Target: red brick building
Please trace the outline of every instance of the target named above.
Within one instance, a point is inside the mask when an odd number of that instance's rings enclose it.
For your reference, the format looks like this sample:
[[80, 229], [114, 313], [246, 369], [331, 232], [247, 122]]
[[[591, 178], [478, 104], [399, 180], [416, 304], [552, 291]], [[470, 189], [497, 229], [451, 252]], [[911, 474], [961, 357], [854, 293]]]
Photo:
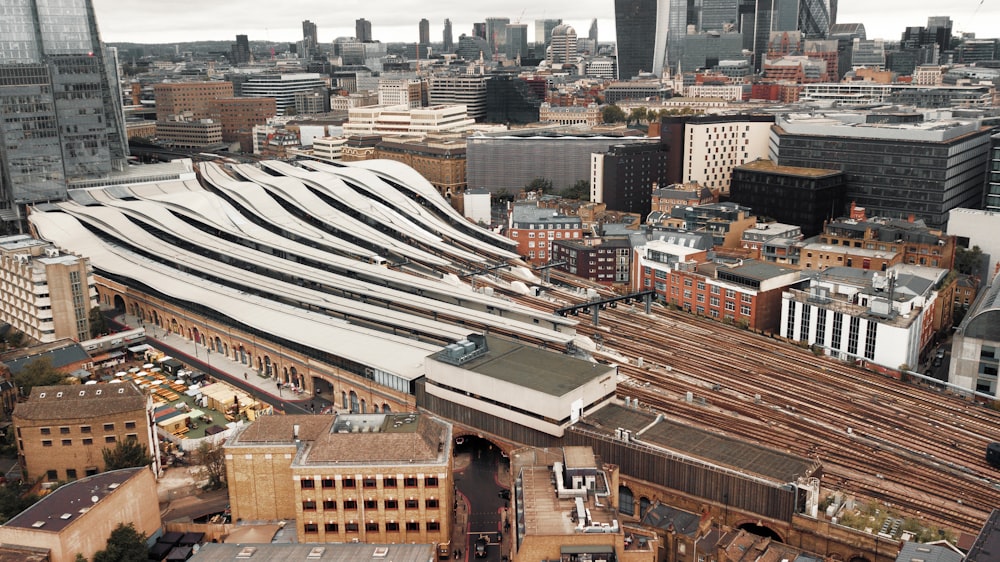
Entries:
[[232, 98], [234, 94], [232, 82], [203, 82], [194, 82], [164, 83], [154, 85], [153, 89], [156, 106], [156, 121], [166, 121], [169, 116], [190, 113], [190, 117], [195, 120], [210, 118], [210, 101], [221, 98]]
[[261, 125], [266, 123], [268, 118], [273, 117], [277, 114], [276, 102], [274, 98], [230, 98], [212, 99], [209, 105], [210, 117], [221, 124], [223, 142], [234, 142], [239, 140], [239, 133], [251, 133], [254, 125]]
[[583, 235], [581, 218], [563, 215], [551, 209], [538, 207], [534, 201], [515, 204], [512, 209], [508, 236], [518, 244], [518, 253], [534, 265], [544, 264], [552, 258], [552, 244], [559, 240], [581, 240]]

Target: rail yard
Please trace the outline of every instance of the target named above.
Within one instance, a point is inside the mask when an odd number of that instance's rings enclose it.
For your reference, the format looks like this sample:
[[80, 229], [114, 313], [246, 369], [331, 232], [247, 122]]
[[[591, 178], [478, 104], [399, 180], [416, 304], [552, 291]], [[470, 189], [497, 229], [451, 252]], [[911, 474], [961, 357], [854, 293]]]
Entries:
[[[649, 316], [640, 305], [601, 309], [599, 326], [592, 326], [589, 313], [581, 312], [577, 333], [598, 343], [593, 356], [619, 365], [619, 395], [639, 400], [641, 405], [671, 418], [820, 461], [823, 467], [823, 495], [840, 491], [862, 503], [873, 499], [904, 517], [917, 518], [923, 525], [976, 534], [1000, 500], [1000, 474], [984, 460], [987, 443], [1000, 439], [1000, 412], [935, 388], [908, 383], [858, 368], [782, 341], [655, 304]], [[559, 274], [558, 283], [574, 286], [577, 290], [553, 290], [544, 298], [517, 299], [547, 307], [586, 302], [578, 290], [596, 287]]]

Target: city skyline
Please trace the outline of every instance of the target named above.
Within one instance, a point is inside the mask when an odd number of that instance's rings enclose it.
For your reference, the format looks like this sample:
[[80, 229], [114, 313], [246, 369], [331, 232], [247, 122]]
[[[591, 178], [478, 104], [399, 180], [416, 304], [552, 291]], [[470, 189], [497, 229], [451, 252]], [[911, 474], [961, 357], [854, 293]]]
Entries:
[[[593, 18], [598, 18], [599, 41], [610, 42], [615, 40], [614, 0], [556, 0], [534, 6], [487, 0], [470, 9], [465, 3], [451, 2], [428, 4], [407, 0], [364, 2], [353, 0], [342, 2], [335, 16], [330, 15], [329, 5], [313, 0], [301, 0], [292, 5], [247, 1], [237, 4], [232, 0], [210, 4], [181, 0], [168, 4], [143, 0], [126, 3], [122, 0], [93, 0], [102, 38], [109, 43], [135, 42], [152, 44], [210, 40], [231, 40], [238, 34], [247, 34], [252, 41], [294, 42], [302, 39], [302, 20], [311, 20], [317, 25], [320, 44], [330, 43], [337, 37], [355, 35], [355, 19], [364, 18], [372, 22], [373, 38], [385, 42], [418, 42], [418, 20], [426, 17], [430, 23], [430, 35], [433, 42], [440, 42], [445, 18], [451, 19], [454, 37], [471, 34], [472, 24], [488, 17], [505, 17], [528, 24], [531, 37], [535, 19], [559, 18], [576, 29], [579, 36], [585, 35]], [[1000, 11], [991, 8], [982, 0], [961, 0], [943, 7], [933, 0], [884, 0], [875, 4], [858, 0], [840, 0], [838, 23], [864, 23], [870, 37], [897, 41], [906, 27], [925, 25], [929, 16], [948, 16], [953, 19], [955, 32], [973, 32], [980, 38], [1000, 37]], [[157, 21], [156, 30], [135, 23], [147, 20]], [[205, 15], [196, 19], [190, 17], [190, 11]], [[247, 5], [258, 5], [258, 9], [247, 9]]]

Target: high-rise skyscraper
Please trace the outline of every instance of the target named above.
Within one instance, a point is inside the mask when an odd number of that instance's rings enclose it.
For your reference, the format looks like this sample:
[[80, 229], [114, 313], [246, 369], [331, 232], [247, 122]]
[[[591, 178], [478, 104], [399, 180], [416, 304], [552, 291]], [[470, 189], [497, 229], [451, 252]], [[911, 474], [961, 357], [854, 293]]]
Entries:
[[361, 42], [370, 42], [373, 40], [372, 35], [372, 29], [371, 22], [363, 18], [361, 18], [356, 20], [356, 39]]
[[246, 64], [250, 62], [251, 58], [248, 36], [246, 35], [236, 35], [236, 43], [231, 46], [231, 54], [230, 61], [232, 65]]
[[486, 22], [479, 22], [473, 24], [472, 36], [480, 38], [486, 40]]
[[443, 40], [443, 51], [446, 53], [452, 53], [454, 49], [452, 26], [450, 19], [444, 19]]
[[597, 18], [593, 18], [591, 23], [588, 34], [588, 39], [596, 42], [598, 39], [598, 23]]
[[535, 36], [534, 41], [536, 45], [536, 51], [543, 54], [545, 49], [549, 44], [553, 29], [562, 23], [562, 19], [543, 19], [541, 20], [535, 20]]
[[528, 56], [528, 35], [527, 24], [507, 24], [505, 28], [506, 37], [505, 46], [505, 52], [507, 60], [514, 60], [520, 58], [524, 58]]
[[419, 44], [424, 45], [429, 45], [430, 41], [430, 37], [429, 22], [425, 17], [419, 21]]
[[831, 24], [829, 0], [800, 0], [798, 19], [798, 28], [806, 39], [821, 39], [826, 38]]
[[615, 0], [615, 13], [619, 78], [624, 80], [635, 76], [641, 72], [653, 72], [659, 75], [662, 70], [666, 48], [668, 7], [671, 3], [667, 0]]
[[316, 24], [308, 20], [302, 21], [303, 37], [304, 58], [310, 58], [318, 54], [318, 33]]
[[495, 55], [505, 53], [506, 37], [506, 27], [510, 22], [510, 18], [486, 18], [485, 27], [485, 38], [490, 48], [490, 53], [487, 54], [490, 59]]
[[0, 113], [5, 114], [0, 134], [0, 219], [5, 223], [20, 223], [24, 204], [66, 198], [68, 186], [75, 181], [105, 177], [114, 169], [124, 169], [128, 152], [115, 58], [106, 52], [100, 40], [91, 0], [19, 0], [0, 6], [0, 36], [4, 39], [0, 52]]
[[550, 44], [549, 55], [545, 58], [554, 65], [570, 63], [574, 62], [577, 57], [577, 37], [575, 29], [568, 25], [560, 24], [553, 29]]

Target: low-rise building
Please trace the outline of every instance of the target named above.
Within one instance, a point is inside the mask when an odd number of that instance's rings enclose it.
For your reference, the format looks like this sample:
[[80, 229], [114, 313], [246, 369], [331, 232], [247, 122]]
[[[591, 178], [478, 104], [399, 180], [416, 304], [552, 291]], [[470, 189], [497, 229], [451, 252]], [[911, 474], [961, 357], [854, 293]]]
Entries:
[[46, 562], [74, 562], [80, 556], [90, 561], [97, 552], [105, 549], [110, 535], [119, 524], [131, 524], [140, 535], [148, 538], [155, 534], [162, 526], [155, 479], [149, 467], [137, 467], [106, 472], [65, 484], [0, 526], [0, 557], [12, 551], [18, 560], [31, 560], [26, 556], [21, 558], [23, 548], [38, 549], [47, 553]]
[[581, 218], [564, 215], [551, 209], [539, 207], [536, 201], [528, 201], [514, 204], [511, 211], [508, 236], [518, 244], [518, 253], [526, 258], [531, 264], [542, 265], [552, 258], [552, 244], [558, 240], [582, 240]]
[[850, 217], [837, 219], [828, 223], [819, 236], [820, 243], [854, 249], [862, 249], [881, 252], [895, 252], [901, 256], [901, 263], [947, 269], [951, 269], [954, 265], [957, 237], [945, 234], [941, 230], [929, 228], [920, 221], [915, 221], [912, 216], [907, 220], [902, 220], [876, 217], [867, 219], [865, 211], [852, 203], [850, 209]]
[[652, 194], [652, 206], [651, 211], [657, 211], [663, 213], [668, 213], [676, 206], [696, 206], [720, 202], [718, 190], [713, 191], [696, 183], [675, 184], [664, 187], [654, 187]]
[[628, 284], [631, 277], [630, 272], [632, 248], [628, 238], [609, 238], [592, 245], [580, 240], [556, 240], [552, 245], [552, 261], [556, 263], [565, 262], [557, 268], [573, 275], [604, 285], [617, 285]]
[[195, 121], [185, 120], [179, 120], [157, 121], [156, 126], [156, 136], [162, 143], [179, 148], [204, 148], [221, 145], [223, 141], [221, 123], [208, 118]]
[[962, 388], [982, 393], [994, 399], [1000, 397], [1000, 385], [998, 385], [998, 373], [1000, 373], [1000, 275], [995, 275], [991, 283], [982, 290], [956, 331], [953, 337], [949, 378], [949, 382]]
[[468, 117], [466, 107], [461, 105], [440, 105], [424, 107], [410, 107], [403, 105], [389, 105], [381, 104], [374, 106], [357, 107], [349, 109], [349, 121], [343, 125], [344, 136], [372, 134], [387, 135], [419, 134], [424, 135], [435, 133], [459, 132], [467, 130], [475, 124], [475, 120]]
[[113, 384], [44, 386], [32, 388], [29, 398], [15, 407], [12, 417], [16, 434], [19, 460], [25, 477], [50, 481], [73, 480], [97, 474], [105, 470], [103, 451], [125, 441], [133, 440], [143, 444], [153, 460], [152, 465], [155, 474], [159, 472], [159, 446], [153, 421], [153, 403], [151, 397], [131, 383]]
[[48, 343], [65, 338], [82, 341], [90, 338], [89, 312], [98, 305], [92, 270], [88, 259], [62, 252], [50, 243], [33, 238], [29, 235], [0, 236], [0, 263], [3, 273], [0, 283], [0, 322], [5, 322], [35, 341]]
[[800, 241], [803, 236], [800, 226], [773, 222], [771, 223], [758, 223], [755, 227], [746, 229], [743, 233], [742, 240], [742, 248], [750, 251], [753, 258], [782, 265], [796, 266], [798, 262], [798, 253], [794, 250], [796, 242]]
[[294, 520], [300, 542], [368, 543], [385, 544], [395, 543], [448, 544], [452, 529], [454, 486], [452, 474], [452, 426], [427, 414], [409, 413], [264, 416], [247, 426], [225, 444], [226, 470], [233, 519], [269, 521]]
[[750, 208], [733, 203], [712, 203], [696, 206], [676, 206], [664, 213], [654, 212], [647, 217], [647, 224], [696, 232], [711, 233], [715, 247], [730, 248], [738, 248], [744, 231], [755, 226], [758, 218], [752, 214]]
[[603, 122], [601, 107], [596, 104], [589, 104], [585, 106], [553, 106], [548, 103], [542, 103], [539, 109], [539, 121], [557, 123], [561, 125], [580, 125], [597, 126]]
[[[210, 104], [210, 114], [213, 120], [218, 122], [221, 127], [222, 142], [234, 142], [240, 139], [240, 134], [249, 134], [255, 125], [264, 125], [277, 114], [277, 106], [274, 98], [225, 98], [212, 100]], [[245, 150], [250, 150], [247, 146]]]

